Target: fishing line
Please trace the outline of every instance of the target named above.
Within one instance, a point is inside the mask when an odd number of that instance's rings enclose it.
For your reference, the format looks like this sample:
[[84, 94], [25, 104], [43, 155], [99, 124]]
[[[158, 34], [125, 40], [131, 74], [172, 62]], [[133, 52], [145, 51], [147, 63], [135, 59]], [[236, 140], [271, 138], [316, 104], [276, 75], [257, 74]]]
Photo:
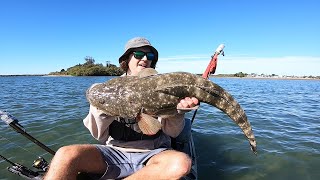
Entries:
[[[1, 159], [11, 164], [13, 166], [6, 169], [10, 170], [9, 171], [20, 176], [27, 177], [27, 179], [30, 179], [30, 177], [36, 177], [38, 176], [40, 171], [35, 172], [27, 167], [22, 165], [18, 163], [14, 163], [0, 154], [0, 161]], [[14, 142], [13, 142], [7, 138], [0, 135], [1, 139], [0, 140], [5, 140], [15, 145], [38, 158], [33, 161], [32, 167], [42, 170], [42, 172], [46, 172], [47, 171], [49, 167], [49, 163], [42, 157], [37, 155], [25, 148]]]
[[36, 139], [28, 133], [26, 131], [24, 127], [20, 124], [19, 125], [18, 119], [13, 116], [7, 112], [5, 111], [1, 111], [0, 109], [0, 114], [1, 120], [2, 120], [17, 132], [21, 134], [28, 139], [40, 147], [44, 150], [48, 152], [53, 155], [55, 154], [55, 151], [54, 151]]
[[37, 157], [39, 156], [29, 150], [16, 143], [1, 135], [0, 134], [1, 139], [0, 140], [2, 140], [2, 139], [7, 141], [20, 148], [26, 151], [36, 157]]

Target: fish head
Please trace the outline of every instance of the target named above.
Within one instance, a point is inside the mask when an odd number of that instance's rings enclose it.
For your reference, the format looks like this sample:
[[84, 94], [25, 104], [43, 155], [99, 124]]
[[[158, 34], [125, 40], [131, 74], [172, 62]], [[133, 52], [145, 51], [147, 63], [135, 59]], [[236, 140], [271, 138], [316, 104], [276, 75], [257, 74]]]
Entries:
[[134, 118], [137, 114], [137, 108], [139, 105], [136, 100], [137, 96], [134, 88], [129, 88], [126, 86], [127, 82], [132, 81], [138, 77], [131, 77], [118, 77], [110, 80], [104, 83], [95, 84], [87, 90], [86, 95], [88, 101], [92, 105], [104, 111], [107, 115], [114, 116], [118, 116], [126, 118]]

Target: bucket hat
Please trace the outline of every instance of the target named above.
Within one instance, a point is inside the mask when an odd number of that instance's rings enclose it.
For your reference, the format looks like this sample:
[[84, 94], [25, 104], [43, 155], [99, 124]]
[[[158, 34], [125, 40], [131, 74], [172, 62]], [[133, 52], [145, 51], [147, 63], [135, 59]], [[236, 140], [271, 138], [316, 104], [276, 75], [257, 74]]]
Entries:
[[150, 47], [151, 51], [155, 54], [155, 58], [152, 62], [151, 67], [153, 67], [154, 69], [156, 62], [157, 64], [158, 58], [158, 52], [151, 44], [146, 38], [142, 37], [136, 37], [131, 39], [126, 43], [123, 55], [119, 58], [119, 63], [120, 63], [125, 60], [126, 60], [127, 56], [136, 48], [145, 47]]

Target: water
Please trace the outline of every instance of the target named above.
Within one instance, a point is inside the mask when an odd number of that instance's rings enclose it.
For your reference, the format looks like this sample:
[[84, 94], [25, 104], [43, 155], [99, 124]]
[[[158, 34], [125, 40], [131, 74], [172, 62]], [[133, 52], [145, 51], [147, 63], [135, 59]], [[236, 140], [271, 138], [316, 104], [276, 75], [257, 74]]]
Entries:
[[[320, 163], [320, 81], [312, 80], [284, 80], [215, 78], [211, 79], [233, 95], [245, 110], [253, 128], [256, 137], [258, 149], [257, 157], [250, 151], [249, 144], [238, 127], [223, 113], [215, 108], [202, 103], [198, 112], [193, 126], [195, 143], [198, 159], [198, 167], [199, 179], [236, 179], [245, 180], [268, 179], [313, 180], [320, 179], [319, 167]], [[27, 132], [54, 150], [64, 145], [96, 142], [82, 124], [82, 120], [88, 112], [88, 104], [85, 98], [85, 91], [91, 84], [104, 81], [112, 77], [0, 77], [0, 110], [6, 110], [16, 117], [25, 128]], [[4, 123], [0, 123], [0, 154], [15, 162], [31, 167], [32, 162], [40, 155], [49, 160], [53, 157], [10, 128]], [[0, 160], [0, 179], [22, 179], [6, 171], [7, 162]], [[192, 117], [193, 113], [188, 113], [187, 117]]]

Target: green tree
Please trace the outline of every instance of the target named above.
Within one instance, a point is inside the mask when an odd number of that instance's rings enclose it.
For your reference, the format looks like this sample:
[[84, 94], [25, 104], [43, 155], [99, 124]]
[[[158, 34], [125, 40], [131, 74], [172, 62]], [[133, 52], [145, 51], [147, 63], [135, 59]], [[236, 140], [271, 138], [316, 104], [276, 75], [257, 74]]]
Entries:
[[233, 75], [236, 77], [245, 77], [249, 74], [246, 73], [240, 72]]
[[123, 74], [124, 73], [121, 68], [120, 68], [115, 65], [109, 63], [105, 66], [102, 64], [95, 64], [95, 60], [91, 56], [87, 56], [83, 59], [85, 59], [85, 63], [84, 64], [80, 64], [80, 63], [74, 66], [68, 68], [67, 70], [63, 69], [59, 72], [54, 72], [48, 73], [51, 75], [63, 75], [82, 76], [118, 76]]
[[86, 56], [85, 59], [86, 63], [83, 65], [93, 65], [95, 62], [94, 58], [93, 58], [90, 56]]

